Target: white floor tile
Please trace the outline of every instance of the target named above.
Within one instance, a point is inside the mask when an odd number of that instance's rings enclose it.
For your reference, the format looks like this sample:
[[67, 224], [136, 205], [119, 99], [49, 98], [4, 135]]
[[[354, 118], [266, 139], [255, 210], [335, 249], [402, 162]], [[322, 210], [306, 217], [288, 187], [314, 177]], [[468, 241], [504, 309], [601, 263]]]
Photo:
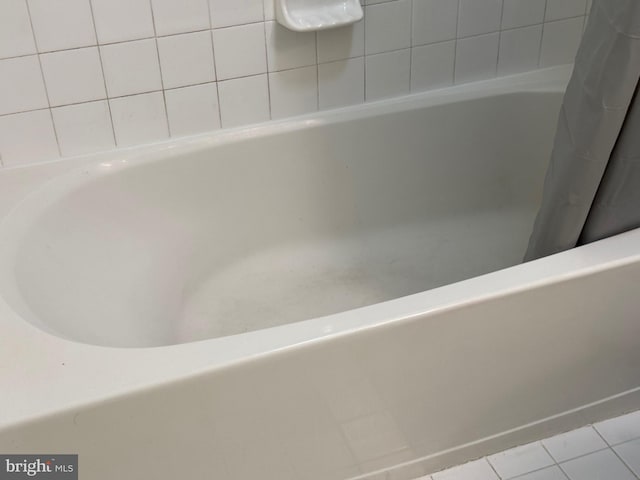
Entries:
[[636, 478], [620, 459], [609, 449], [607, 449], [584, 456], [561, 464], [561, 467], [571, 480], [636, 480]]
[[486, 459], [476, 460], [432, 475], [433, 480], [500, 480], [499, 478], [489, 464]]
[[585, 427], [576, 430], [564, 433], [542, 441], [542, 442], [554, 459], [558, 462], [562, 462], [606, 448], [607, 445], [597, 432], [591, 427]]
[[615, 418], [593, 425], [610, 445], [614, 445], [638, 438], [640, 438], [640, 410], [631, 414]]
[[616, 451], [616, 452], [622, 459], [632, 470], [636, 475], [640, 476], [640, 439], [638, 439], [619, 445], [613, 449]]
[[566, 476], [558, 466], [553, 466], [517, 477], [517, 480], [567, 480]]
[[490, 463], [501, 478], [508, 479], [552, 465], [555, 463], [548, 453], [544, 449], [540, 442], [536, 442], [530, 444], [514, 448], [488, 457]]

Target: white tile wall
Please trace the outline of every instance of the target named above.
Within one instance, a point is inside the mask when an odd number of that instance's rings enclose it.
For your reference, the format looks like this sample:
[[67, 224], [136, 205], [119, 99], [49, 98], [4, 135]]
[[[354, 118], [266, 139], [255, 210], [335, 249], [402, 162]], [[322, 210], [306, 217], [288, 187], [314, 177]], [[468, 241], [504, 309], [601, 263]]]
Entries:
[[[342, 106], [571, 62], [583, 30], [588, 0], [365, 0], [365, 19], [354, 26], [314, 33], [293, 33], [275, 24], [273, 0], [32, 0], [4, 0], [0, 2], [0, 129], [0, 166], [10, 166], [191, 134]], [[28, 118], [38, 119], [24, 128], [21, 144], [14, 132]], [[40, 135], [31, 142], [23, 135]]]

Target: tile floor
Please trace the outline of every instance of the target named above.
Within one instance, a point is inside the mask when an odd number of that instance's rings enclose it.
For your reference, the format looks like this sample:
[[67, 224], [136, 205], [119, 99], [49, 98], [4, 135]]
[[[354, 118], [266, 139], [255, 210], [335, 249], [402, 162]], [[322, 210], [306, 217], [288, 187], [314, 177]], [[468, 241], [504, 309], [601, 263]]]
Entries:
[[558, 435], [541, 441], [518, 447], [418, 479], [419, 480], [621, 480], [640, 480], [640, 410], [626, 415]]

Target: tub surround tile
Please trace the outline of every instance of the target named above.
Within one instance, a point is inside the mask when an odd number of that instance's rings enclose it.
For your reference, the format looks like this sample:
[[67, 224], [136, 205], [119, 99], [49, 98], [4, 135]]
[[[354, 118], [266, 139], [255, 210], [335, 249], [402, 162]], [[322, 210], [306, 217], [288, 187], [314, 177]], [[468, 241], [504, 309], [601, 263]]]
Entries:
[[622, 443], [640, 438], [640, 411], [625, 416], [615, 418], [602, 422], [596, 423], [594, 427], [609, 445], [613, 446]]
[[283, 27], [272, 21], [265, 24], [266, 42], [267, 50], [268, 68], [269, 72], [284, 70], [316, 64], [316, 36], [315, 32], [294, 32]]
[[100, 46], [107, 90], [109, 97], [117, 97], [161, 90], [162, 86], [156, 41], [152, 39], [147, 39], [104, 46]]
[[48, 107], [48, 101], [38, 57], [36, 55], [0, 60], [0, 92], [11, 92], [11, 94], [0, 94], [0, 115], [28, 111]]
[[216, 78], [211, 33], [207, 31], [193, 33], [174, 35], [157, 39], [163, 85], [165, 89], [169, 89], [214, 81]]
[[43, 54], [40, 58], [51, 106], [58, 106], [75, 103], [87, 102], [106, 98], [106, 93], [100, 58], [97, 47], [90, 47]]
[[365, 22], [362, 20], [354, 24], [336, 29], [317, 32], [317, 55], [318, 63], [324, 63], [362, 56], [364, 55], [364, 28]]
[[458, 9], [458, 3], [450, 0], [414, 0], [412, 19], [412, 45], [422, 45], [455, 39], [457, 31]]
[[553, 465], [554, 461], [544, 448], [540, 442], [536, 442], [529, 444], [514, 448], [488, 457], [488, 461], [493, 467], [498, 475], [503, 479], [512, 478], [517, 476]]
[[3, 166], [18, 166], [57, 158], [59, 153], [50, 110], [38, 110], [29, 112], [0, 116], [0, 160]]
[[271, 115], [273, 119], [278, 119], [317, 111], [318, 107], [318, 87], [317, 76], [318, 78], [317, 66], [312, 66], [278, 72], [269, 73], [269, 83], [271, 102]]
[[400, 95], [409, 93], [410, 89], [410, 82], [411, 54], [409, 49], [367, 56], [365, 64], [365, 72], [366, 84], [365, 99], [371, 101]]
[[0, 1], [0, 59], [36, 53], [36, 46], [34, 40], [27, 4], [22, 1]]
[[180, 0], [179, 2], [175, 0], [152, 0], [153, 18], [157, 35], [168, 35], [191, 32], [210, 28], [208, 0]]
[[108, 102], [105, 100], [66, 106], [52, 109], [54, 123], [62, 155], [67, 156], [79, 155], [99, 150], [107, 150], [115, 147], [115, 142]]
[[608, 447], [607, 445], [597, 432], [591, 427], [585, 427], [561, 434], [542, 441], [543, 445], [555, 460], [557, 462], [561, 462], [591, 453]]
[[267, 75], [259, 75], [223, 81], [219, 82], [218, 86], [222, 126], [225, 128], [260, 122], [269, 120], [270, 116], [269, 105], [268, 82]]
[[152, 16], [150, 0], [91, 0], [98, 42], [104, 44], [153, 37], [155, 33]]
[[38, 50], [42, 52], [52, 51], [96, 45], [97, 41], [92, 18], [90, 0], [28, 0], [29, 7]]
[[[581, 37], [590, 0], [396, 0], [361, 0], [366, 17], [354, 25], [312, 33], [295, 33], [276, 24], [274, 0], [8, 0], [0, 3], [0, 89], [13, 93], [0, 98], [0, 116], [59, 107], [161, 91], [166, 99], [168, 90], [266, 74], [267, 98], [265, 103], [261, 93], [249, 93], [261, 99], [254, 109], [259, 115], [246, 115], [252, 109], [241, 102], [227, 102], [227, 125], [239, 126], [236, 119], [281, 118], [319, 109], [336, 108], [421, 91], [572, 62]], [[58, 146], [65, 156], [74, 149], [67, 144]], [[230, 104], [240, 109], [237, 115], [230, 114]], [[294, 89], [289, 93], [282, 90], [287, 83]], [[316, 81], [312, 79], [312, 68], [317, 69]], [[170, 93], [173, 99], [188, 94]], [[96, 152], [104, 143], [96, 142]]]
[[544, 68], [573, 62], [582, 36], [584, 25], [584, 21], [582, 17], [544, 23], [543, 34], [539, 65]]
[[394, 1], [365, 7], [365, 51], [367, 55], [402, 49], [410, 47], [411, 41], [411, 0], [396, 0]]
[[455, 67], [455, 82], [456, 84], [492, 78], [496, 75], [499, 45], [499, 33], [461, 39], [457, 43]]
[[587, 7], [587, 0], [547, 0], [547, 6], [545, 16], [545, 21], [550, 21], [584, 15]]
[[411, 72], [411, 92], [417, 92], [447, 86], [453, 84], [454, 74], [455, 49], [456, 49], [455, 41], [449, 41], [435, 44], [416, 47], [412, 49]]
[[364, 57], [318, 65], [319, 108], [324, 109], [335, 108], [347, 105], [358, 104], [364, 102], [365, 92], [365, 80]]
[[206, 84], [167, 90], [165, 94], [170, 133], [172, 137], [190, 135], [220, 129], [220, 117], [217, 87], [216, 83], [206, 83]]
[[218, 29], [213, 31], [213, 38], [215, 53], [216, 70], [218, 78], [222, 80], [259, 74], [267, 72], [264, 24], [260, 23]]
[[498, 31], [500, 27], [502, 11], [502, 0], [460, 0], [459, 6], [458, 27], [458, 37], [466, 37], [479, 35]]
[[523, 27], [542, 23], [544, 20], [546, 0], [504, 0], [502, 19], [502, 28], [507, 29]]
[[211, 16], [211, 26], [215, 28], [259, 22], [263, 20], [263, 7], [262, 0], [209, 0]]
[[502, 32], [500, 38], [498, 66], [498, 75], [507, 75], [529, 71], [536, 68], [538, 62], [543, 28], [542, 24], [529, 27], [519, 28]]
[[168, 138], [168, 127], [163, 94], [159, 92], [117, 98], [109, 100], [117, 146], [128, 146], [143, 143], [151, 143]]

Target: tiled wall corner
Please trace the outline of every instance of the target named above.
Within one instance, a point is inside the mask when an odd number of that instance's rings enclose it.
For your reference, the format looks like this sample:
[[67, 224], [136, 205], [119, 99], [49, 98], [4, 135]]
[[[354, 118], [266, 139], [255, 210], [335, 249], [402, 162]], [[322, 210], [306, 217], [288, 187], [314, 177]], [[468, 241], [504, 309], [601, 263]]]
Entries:
[[571, 62], [583, 32], [590, 0], [362, 0], [366, 18], [353, 26], [313, 33], [294, 33], [275, 23], [274, 0], [33, 0], [5, 0], [0, 3], [0, 168], [156, 141], [360, 103]]

